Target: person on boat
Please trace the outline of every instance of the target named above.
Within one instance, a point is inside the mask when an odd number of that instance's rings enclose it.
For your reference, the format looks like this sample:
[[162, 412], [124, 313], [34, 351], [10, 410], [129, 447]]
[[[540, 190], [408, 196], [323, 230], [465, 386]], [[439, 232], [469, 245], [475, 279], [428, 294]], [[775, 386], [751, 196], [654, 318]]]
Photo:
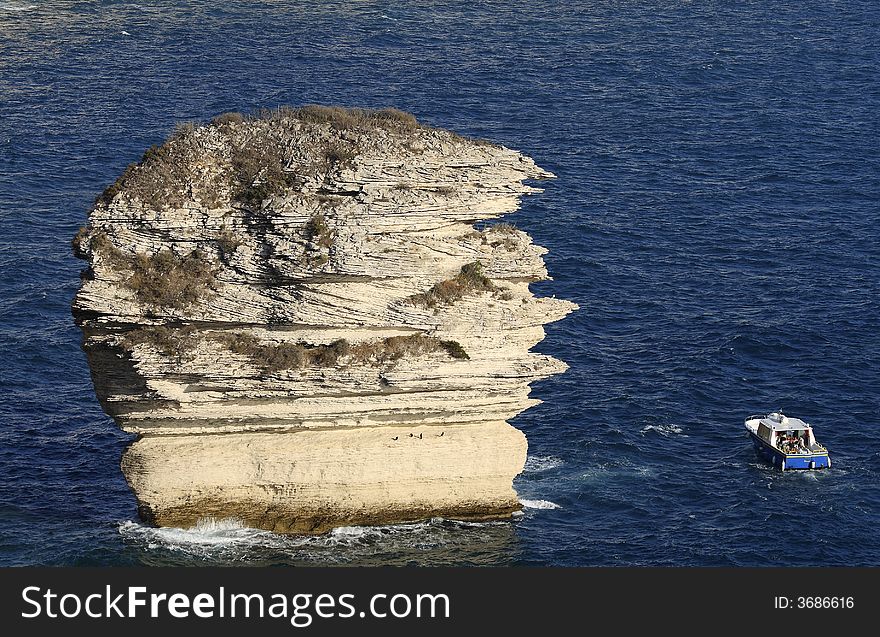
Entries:
[[781, 441], [779, 447], [784, 453], [788, 453], [790, 445], [790, 438], [788, 432], [784, 432], [780, 434], [780, 439]]

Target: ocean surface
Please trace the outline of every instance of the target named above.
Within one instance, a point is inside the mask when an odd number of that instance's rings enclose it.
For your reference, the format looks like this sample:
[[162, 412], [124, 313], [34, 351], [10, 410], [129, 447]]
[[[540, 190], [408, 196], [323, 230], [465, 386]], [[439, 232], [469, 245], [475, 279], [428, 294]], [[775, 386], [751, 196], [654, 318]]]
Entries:
[[[0, 565], [392, 564], [397, 565], [880, 565], [880, 73], [880, 9], [875, 1], [761, 0], [734, 2], [308, 2], [37, 2], [0, 0], [0, 547]], [[533, 286], [538, 293], [575, 300], [583, 309], [549, 328], [538, 349], [569, 362], [570, 372], [535, 385], [533, 395], [546, 402], [513, 421], [529, 437], [529, 462], [516, 484], [525, 512], [511, 522], [464, 524], [437, 519], [413, 525], [341, 529], [319, 538], [282, 537], [221, 521], [188, 531], [143, 526], [118, 465], [128, 439], [99, 408], [69, 308], [83, 267], [68, 247], [97, 193], [182, 120], [206, 120], [219, 112], [309, 103], [400, 107], [429, 123], [518, 148], [559, 176], [510, 219], [550, 249], [547, 264], [555, 280]], [[745, 415], [778, 409], [810, 421], [834, 458], [831, 471], [781, 474], [757, 461], [742, 424]]]

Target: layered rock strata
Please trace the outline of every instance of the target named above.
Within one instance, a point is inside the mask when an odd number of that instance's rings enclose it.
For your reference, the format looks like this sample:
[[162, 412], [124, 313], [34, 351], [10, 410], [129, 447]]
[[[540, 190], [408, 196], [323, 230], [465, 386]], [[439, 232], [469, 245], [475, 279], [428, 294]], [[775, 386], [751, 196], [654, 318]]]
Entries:
[[473, 519], [503, 518], [520, 508], [511, 481], [524, 467], [527, 439], [506, 421], [539, 402], [529, 396], [529, 383], [566, 370], [565, 363], [529, 350], [544, 338], [543, 324], [561, 319], [576, 307], [568, 301], [532, 296], [528, 283], [547, 278], [542, 249], [516, 227], [494, 221], [518, 208], [521, 196], [539, 191], [524, 181], [552, 177], [519, 152], [424, 126], [402, 112], [307, 107], [274, 111], [251, 117], [229, 114], [202, 126], [182, 126], [163, 146], [151, 149], [100, 196], [73, 248], [89, 264], [73, 306], [100, 403], [124, 430], [139, 436], [123, 455], [122, 468], [145, 520], [163, 526], [190, 526], [203, 518], [238, 518], [250, 526], [281, 532], [322, 532], [334, 526], [408, 521], [433, 516]]

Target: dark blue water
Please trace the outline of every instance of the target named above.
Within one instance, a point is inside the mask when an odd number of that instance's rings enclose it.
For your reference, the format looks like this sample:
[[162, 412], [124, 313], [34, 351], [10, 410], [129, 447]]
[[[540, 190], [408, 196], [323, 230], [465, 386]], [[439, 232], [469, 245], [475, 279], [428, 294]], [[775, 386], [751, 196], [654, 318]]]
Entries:
[[[880, 10], [873, 1], [629, 2], [421, 2], [212, 3], [44, 2], [0, 0], [0, 352], [0, 564], [301, 564], [798, 565], [880, 565], [880, 287], [878, 114], [880, 110]], [[423, 121], [518, 148], [558, 175], [543, 195], [530, 198], [512, 220], [551, 250], [546, 260], [555, 280], [536, 286], [538, 292], [576, 300], [583, 309], [550, 329], [539, 349], [570, 362], [570, 372], [537, 385], [533, 394], [546, 402], [514, 421], [530, 439], [530, 463], [516, 485], [523, 499], [543, 502], [512, 523], [471, 526], [437, 520], [415, 526], [342, 531], [320, 539], [289, 539], [227, 526], [190, 532], [152, 530], [137, 523], [134, 503], [118, 467], [127, 439], [99, 408], [69, 309], [82, 264], [71, 257], [68, 243], [98, 192], [181, 120], [203, 120], [220, 112], [313, 102], [376, 107], [392, 105], [414, 112]], [[835, 461], [831, 472], [777, 474], [756, 461], [741, 424], [745, 415], [778, 409], [811, 421]]]

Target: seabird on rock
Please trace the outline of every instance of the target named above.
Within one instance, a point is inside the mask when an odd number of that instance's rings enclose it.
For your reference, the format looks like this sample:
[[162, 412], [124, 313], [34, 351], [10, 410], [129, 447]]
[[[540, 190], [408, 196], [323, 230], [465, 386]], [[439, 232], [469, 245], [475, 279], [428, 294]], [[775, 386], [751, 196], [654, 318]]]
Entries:
[[441, 437], [445, 434], [445, 430], [443, 433], [442, 431], [440, 435], [439, 433], [439, 437]]
[[418, 436], [419, 439], [422, 439], [423, 435], [422, 437], [422, 433], [421, 432]]
[[391, 439], [395, 441], [398, 440], [399, 436], [396, 436]]

